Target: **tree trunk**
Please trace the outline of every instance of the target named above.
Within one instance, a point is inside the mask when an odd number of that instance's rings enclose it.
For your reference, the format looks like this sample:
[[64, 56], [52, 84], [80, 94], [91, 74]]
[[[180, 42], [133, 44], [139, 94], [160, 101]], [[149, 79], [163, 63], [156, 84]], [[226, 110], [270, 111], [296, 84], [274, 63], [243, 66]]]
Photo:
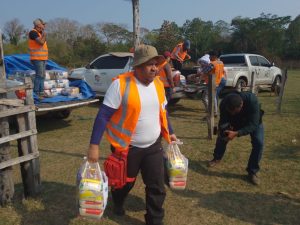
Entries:
[[140, 44], [140, 23], [139, 6], [139, 0], [132, 0], [133, 12], [133, 25], [134, 41], [134, 48], [136, 49]]

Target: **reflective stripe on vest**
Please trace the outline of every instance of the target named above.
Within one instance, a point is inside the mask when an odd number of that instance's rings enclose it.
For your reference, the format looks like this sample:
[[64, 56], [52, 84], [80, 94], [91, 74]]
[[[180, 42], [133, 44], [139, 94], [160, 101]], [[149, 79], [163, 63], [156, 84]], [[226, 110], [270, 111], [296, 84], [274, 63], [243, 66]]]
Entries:
[[[125, 120], [127, 113], [128, 100], [130, 89], [130, 77], [126, 77], [126, 82], [124, 95], [122, 99], [122, 103], [121, 103], [123, 108], [121, 117], [118, 123], [119, 124], [117, 124], [112, 121], [109, 122], [110, 125], [115, 129], [121, 133], [122, 133], [130, 137], [132, 136], [132, 132], [122, 127], [123, 124]], [[118, 142], [120, 142], [120, 145], [123, 146], [125, 142], [119, 138], [115, 137], [114, 139]], [[111, 132], [110, 130], [109, 132]], [[113, 134], [112, 136], [114, 136]]]
[[[41, 45], [35, 40], [33, 40], [29, 38], [28, 43], [28, 47], [30, 56], [30, 60], [48, 60], [48, 49], [46, 41], [43, 45]], [[40, 39], [41, 35], [37, 30], [33, 29], [32, 31], [36, 31]]]
[[[110, 143], [117, 149], [121, 151], [127, 149], [131, 141], [131, 138], [137, 124], [141, 108], [141, 106], [138, 91], [134, 77], [133, 72], [129, 72], [118, 76], [118, 79], [120, 79], [120, 90], [122, 98], [121, 104], [118, 110], [114, 113], [109, 122], [106, 128], [107, 133], [107, 137]], [[162, 134], [167, 141], [170, 143], [166, 117], [166, 112], [164, 108], [163, 103], [165, 99], [164, 89], [162, 83], [157, 76], [154, 81], [157, 93], [159, 99], [160, 109], [160, 118]]]

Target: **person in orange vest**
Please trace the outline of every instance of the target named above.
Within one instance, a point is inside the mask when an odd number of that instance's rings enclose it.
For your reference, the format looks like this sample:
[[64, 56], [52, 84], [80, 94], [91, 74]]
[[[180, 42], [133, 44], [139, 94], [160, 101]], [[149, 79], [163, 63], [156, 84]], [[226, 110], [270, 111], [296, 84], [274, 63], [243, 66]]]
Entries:
[[[203, 82], [208, 85], [208, 76], [212, 75], [213, 74], [215, 75], [216, 95], [214, 101], [214, 114], [216, 118], [218, 114], [218, 102], [219, 94], [226, 84], [226, 73], [224, 69], [224, 65], [222, 61], [218, 60], [218, 57], [216, 51], [210, 51], [209, 54], [207, 55], [205, 55], [201, 58], [198, 60], [203, 63], [205, 59], [207, 61], [205, 66], [203, 67], [201, 72], [200, 73], [200, 78], [205, 81]], [[208, 89], [206, 89], [202, 95], [202, 101], [205, 107], [206, 111], [208, 110]], [[207, 58], [208, 55], [209, 55], [209, 60], [208, 62]]]
[[172, 69], [170, 63], [169, 64], [170, 60], [171, 53], [167, 51], [165, 52], [164, 53], [165, 61], [160, 65], [158, 67], [158, 75], [163, 83], [164, 85], [167, 101], [169, 101], [171, 97], [172, 93], [172, 91], [174, 88], [175, 87], [174, 82], [172, 76]]
[[28, 45], [31, 63], [33, 64], [35, 72], [34, 85], [34, 87], [33, 92], [41, 98], [45, 97], [44, 96], [44, 83], [45, 75], [46, 63], [48, 59], [48, 49], [46, 40], [45, 25], [46, 23], [41, 19], [37, 19], [33, 21], [34, 27], [29, 33], [28, 38]]
[[172, 63], [175, 70], [177, 70], [181, 71], [183, 62], [187, 59], [190, 59], [191, 57], [188, 53], [188, 52], [190, 49], [190, 42], [189, 40], [185, 40], [185, 41], [178, 44], [173, 50], [171, 54]]
[[112, 197], [114, 205], [114, 213], [120, 216], [124, 215], [125, 211], [123, 207], [125, 198], [133, 187], [136, 176], [141, 171], [143, 181], [146, 186], [146, 214], [145, 216], [146, 224], [162, 224], [164, 213], [163, 204], [166, 194], [164, 184], [164, 174], [163, 151], [161, 143], [161, 136], [169, 143], [177, 139], [168, 120], [166, 108], [167, 103], [164, 90], [164, 86], [157, 74], [157, 65], [159, 65], [164, 61], [164, 57], [159, 55], [155, 47], [147, 45], [141, 45], [135, 49], [133, 63], [134, 71], [125, 73], [118, 76], [112, 83], [107, 91], [102, 105], [95, 120], [87, 156], [89, 162], [97, 162], [99, 158], [99, 144], [105, 130], [113, 151], [127, 151], [127, 177], [132, 180], [127, 182], [122, 188], [112, 189]]

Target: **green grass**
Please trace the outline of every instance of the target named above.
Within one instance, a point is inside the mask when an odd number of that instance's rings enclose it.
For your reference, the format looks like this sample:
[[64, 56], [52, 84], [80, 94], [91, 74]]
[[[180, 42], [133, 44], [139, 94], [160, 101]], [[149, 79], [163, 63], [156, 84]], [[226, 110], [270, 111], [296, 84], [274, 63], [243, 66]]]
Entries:
[[[207, 170], [207, 161], [211, 159], [215, 140], [211, 141], [207, 140], [207, 125], [200, 120], [204, 115], [203, 107], [200, 101], [187, 99], [181, 100], [178, 105], [172, 108], [170, 114], [172, 123], [177, 135], [184, 143], [182, 151], [189, 159], [189, 165], [188, 184], [186, 190], [174, 192], [168, 189], [164, 207], [166, 211], [165, 224], [170, 225], [196, 224], [300, 224], [300, 87], [300, 71], [290, 71], [283, 102], [281, 115], [276, 115], [276, 97], [268, 92], [259, 93], [259, 98], [266, 113], [264, 117], [265, 131], [265, 147], [259, 175], [261, 179], [261, 185], [257, 187], [251, 185], [245, 179], [246, 173], [245, 169], [251, 148], [249, 137], [240, 138], [230, 143], [222, 163], [219, 167]], [[145, 205], [143, 184], [140, 177], [126, 202], [126, 216], [122, 218], [114, 216], [111, 211], [113, 203], [109, 202], [103, 219], [97, 221], [78, 218], [75, 205], [75, 176], [85, 154], [89, 143], [93, 121], [98, 109], [98, 105], [92, 105], [74, 110], [69, 119], [61, 121], [47, 118], [39, 118], [37, 122], [41, 169], [41, 175], [43, 190], [41, 195], [36, 199], [22, 200], [22, 185], [18, 166], [14, 166], [15, 184], [16, 191], [13, 205], [0, 209], [0, 224], [61, 225], [70, 224], [74, 225], [89, 224], [143, 224], [143, 217]], [[101, 164], [109, 152], [109, 146], [106, 140], [101, 143]], [[16, 153], [16, 143], [13, 143], [12, 152]]]

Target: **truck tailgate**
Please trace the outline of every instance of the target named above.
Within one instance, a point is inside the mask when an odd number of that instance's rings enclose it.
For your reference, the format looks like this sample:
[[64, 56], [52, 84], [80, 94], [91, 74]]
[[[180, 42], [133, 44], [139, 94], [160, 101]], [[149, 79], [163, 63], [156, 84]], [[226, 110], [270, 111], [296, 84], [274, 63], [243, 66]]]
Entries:
[[98, 99], [86, 99], [84, 100], [79, 100], [63, 102], [47, 103], [43, 103], [36, 105], [36, 109], [37, 113], [40, 112], [45, 112], [52, 111], [50, 112], [56, 111], [68, 109], [70, 109], [86, 105], [97, 102], [100, 100]]

